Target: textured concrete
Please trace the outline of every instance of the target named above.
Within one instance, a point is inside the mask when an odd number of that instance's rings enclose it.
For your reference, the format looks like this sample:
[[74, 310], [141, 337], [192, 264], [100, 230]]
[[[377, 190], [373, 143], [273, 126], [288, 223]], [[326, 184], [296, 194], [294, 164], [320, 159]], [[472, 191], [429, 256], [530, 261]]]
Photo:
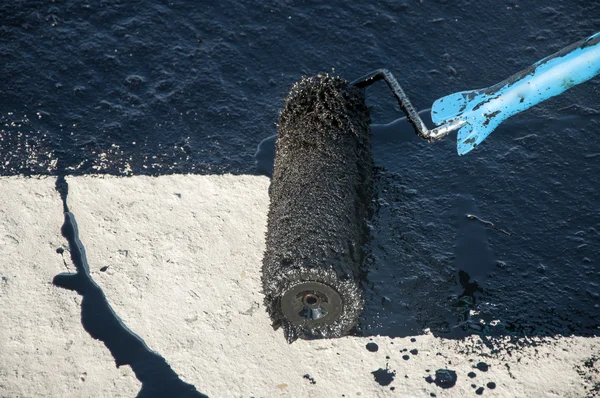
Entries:
[[[519, 397], [543, 396], [584, 397], [598, 380], [599, 361], [583, 363], [600, 349], [600, 338], [574, 337], [528, 341], [523, 347], [509, 342], [501, 352], [490, 352], [477, 337], [460, 341], [435, 338], [430, 334], [404, 338], [373, 337], [379, 351], [370, 353], [364, 346], [372, 340], [358, 337], [286, 343], [281, 331], [274, 332], [262, 304], [260, 277], [268, 204], [268, 178], [245, 176], [183, 176], [107, 178], [82, 177], [68, 178], [70, 210], [75, 214], [94, 280], [100, 285], [116, 314], [153, 350], [162, 355], [183, 380], [196, 386], [199, 391], [214, 397], [428, 397], [433, 392], [439, 397], [476, 396], [471, 384], [485, 387], [484, 396]], [[141, 387], [127, 366], [117, 369], [107, 348], [93, 339], [81, 328], [79, 295], [51, 285], [54, 275], [73, 268], [68, 257], [55, 252], [66, 243], [60, 235], [63, 210], [52, 179], [5, 178], [0, 180], [0, 249], [2, 255], [0, 294], [0, 397], [134, 397]], [[447, 389], [425, 382], [425, 377], [444, 367], [457, 372], [456, 386]], [[397, 375], [387, 387], [377, 383], [371, 372], [387, 367]], [[473, 368], [480, 360], [490, 366], [486, 372]], [[487, 382], [497, 383], [493, 390], [486, 387]], [[477, 376], [472, 379], [466, 375], [473, 370]]]

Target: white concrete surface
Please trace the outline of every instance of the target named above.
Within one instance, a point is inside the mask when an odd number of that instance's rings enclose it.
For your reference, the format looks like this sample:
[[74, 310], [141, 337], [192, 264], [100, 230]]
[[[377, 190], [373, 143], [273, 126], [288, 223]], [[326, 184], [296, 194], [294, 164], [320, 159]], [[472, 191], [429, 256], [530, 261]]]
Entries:
[[[593, 383], [599, 382], [598, 369], [583, 368], [582, 359], [600, 351], [600, 338], [568, 337], [507, 353], [491, 354], [474, 338], [463, 341], [446, 340], [427, 335], [408, 338], [373, 337], [380, 351], [373, 353], [366, 350], [367, 338], [349, 337], [333, 340], [285, 342], [281, 331], [274, 332], [262, 305], [260, 274], [268, 205], [268, 178], [249, 176], [179, 176], [115, 178], [85, 177], [69, 178], [69, 205], [78, 222], [81, 241], [85, 245], [92, 275], [123, 322], [144, 340], [149, 347], [163, 356], [184, 381], [194, 384], [198, 390], [212, 397], [429, 397], [432, 391], [439, 397], [476, 396], [471, 382], [483, 387], [489, 380], [498, 384], [494, 391], [486, 388], [482, 396], [501, 397], [584, 397]], [[5, 205], [0, 210], [0, 275], [8, 278], [0, 282], [0, 397], [134, 397], [141, 387], [127, 366], [117, 370], [107, 348], [92, 339], [81, 327], [78, 294], [51, 286], [53, 276], [73, 266], [54, 251], [66, 243], [60, 235], [63, 210], [52, 179], [0, 178], [0, 198]], [[444, 390], [423, 380], [441, 367], [457, 371], [457, 386]], [[397, 373], [394, 381], [386, 388], [379, 385], [370, 373], [387, 365]], [[479, 360], [490, 364], [489, 372], [476, 371], [476, 379], [466, 377]], [[420, 350], [403, 361], [404, 348]], [[306, 374], [314, 377], [316, 385], [302, 377]]]

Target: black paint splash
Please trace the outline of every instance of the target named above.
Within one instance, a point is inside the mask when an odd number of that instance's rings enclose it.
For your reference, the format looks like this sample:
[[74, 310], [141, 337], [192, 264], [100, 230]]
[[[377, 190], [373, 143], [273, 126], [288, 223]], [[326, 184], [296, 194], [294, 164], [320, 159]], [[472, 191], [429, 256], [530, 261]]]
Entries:
[[377, 352], [379, 348], [377, 344], [373, 342], [370, 342], [366, 344], [366, 349], [370, 352]]
[[435, 379], [428, 375], [425, 379], [428, 383], [435, 383], [439, 387], [445, 389], [451, 388], [455, 386], [457, 380], [457, 376], [455, 371], [446, 369], [437, 369], [436, 372]]
[[381, 385], [382, 386], [387, 386], [392, 383], [395, 377], [396, 373], [396, 371], [390, 371], [388, 367], [386, 365], [386, 369], [380, 368], [378, 370], [371, 372], [373, 374], [375, 381]]
[[63, 176], [57, 179], [56, 187], [62, 198], [65, 219], [61, 231], [69, 244], [71, 259], [77, 270], [74, 274], [62, 273], [54, 277], [53, 282], [56, 286], [75, 291], [82, 296], [82, 324], [85, 330], [95, 339], [102, 341], [110, 351], [115, 360], [117, 367], [124, 365], [130, 365], [142, 386], [137, 398], [188, 397], [208, 397], [199, 393], [193, 385], [183, 382], [163, 358], [158, 354], [149, 349], [141, 338], [127, 328], [110, 306], [101, 288], [95, 283], [91, 277], [84, 247], [80, 240], [75, 217], [69, 210], [66, 199], [68, 191], [68, 186]]
[[305, 379], [309, 381], [311, 385], [312, 384], [316, 384], [316, 381], [314, 377], [313, 378], [310, 374], [306, 374], [302, 377]]
[[479, 362], [475, 367], [481, 371], [483, 372], [487, 372], [489, 369], [489, 365], [487, 363], [483, 362]]

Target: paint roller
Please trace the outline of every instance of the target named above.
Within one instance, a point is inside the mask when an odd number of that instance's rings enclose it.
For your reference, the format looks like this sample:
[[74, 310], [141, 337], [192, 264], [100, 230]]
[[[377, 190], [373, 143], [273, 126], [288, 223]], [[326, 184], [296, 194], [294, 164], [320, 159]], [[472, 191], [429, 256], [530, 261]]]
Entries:
[[504, 120], [597, 75], [600, 71], [600, 32], [537, 62], [528, 68], [488, 88], [455, 93], [436, 100], [431, 111], [436, 128], [428, 129], [394, 77], [388, 70], [380, 69], [350, 83], [339, 77], [326, 74], [304, 78], [292, 88], [280, 117], [273, 176], [269, 191], [271, 201], [269, 210], [265, 254], [263, 260], [262, 281], [266, 307], [276, 329], [282, 327], [287, 340], [340, 337], [348, 333], [357, 323], [363, 308], [363, 301], [360, 277], [365, 245], [369, 239], [366, 225], [372, 193], [372, 165], [370, 119], [362, 89], [379, 80], [386, 82], [418, 135], [429, 141], [437, 140], [458, 129], [457, 148], [459, 155], [466, 154], [476, 147]]

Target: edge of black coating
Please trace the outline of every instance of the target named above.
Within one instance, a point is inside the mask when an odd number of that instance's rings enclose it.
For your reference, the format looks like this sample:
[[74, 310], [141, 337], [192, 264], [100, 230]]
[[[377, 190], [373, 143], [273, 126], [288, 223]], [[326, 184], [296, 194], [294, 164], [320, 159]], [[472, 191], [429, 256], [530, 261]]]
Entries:
[[77, 271], [76, 273], [62, 273], [55, 276], [52, 283], [59, 287], [75, 291], [82, 296], [81, 309], [82, 326], [95, 339], [102, 341], [109, 350], [114, 358], [117, 367], [124, 365], [130, 365], [138, 380], [143, 384], [137, 398], [192, 397], [198, 398], [207, 396], [197, 391], [193, 385], [186, 383], [179, 378], [163, 357], [150, 349], [143, 340], [127, 327], [113, 310], [107, 300], [102, 290], [91, 277], [84, 247], [80, 239], [77, 225], [74, 214], [70, 212], [67, 204], [68, 186], [64, 176], [59, 176], [55, 187], [60, 194], [63, 202], [64, 216], [64, 223], [61, 229], [62, 234], [68, 241], [71, 259]]
[[[263, 260], [262, 282], [266, 308], [276, 329], [282, 327], [287, 341], [291, 343], [298, 338], [328, 338], [344, 336], [356, 325], [364, 305], [360, 277], [361, 268], [364, 257], [363, 247], [368, 239], [366, 224], [372, 197], [373, 171], [369, 109], [365, 104], [364, 93], [341, 78], [326, 73], [311, 77], [305, 77], [293, 86], [280, 117], [273, 176], [269, 190], [271, 202], [269, 210], [265, 254]], [[295, 325], [287, 320], [280, 309], [281, 296], [296, 284], [309, 281], [326, 284], [340, 294], [344, 308], [339, 318], [331, 323], [312, 328]]]

